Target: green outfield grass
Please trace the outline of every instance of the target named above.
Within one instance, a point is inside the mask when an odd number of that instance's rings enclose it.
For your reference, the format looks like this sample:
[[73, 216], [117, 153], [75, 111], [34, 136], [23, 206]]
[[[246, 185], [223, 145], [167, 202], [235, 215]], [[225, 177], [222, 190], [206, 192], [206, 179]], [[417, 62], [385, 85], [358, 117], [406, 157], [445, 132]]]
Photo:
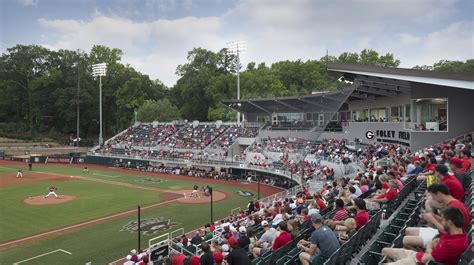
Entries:
[[[3, 241], [29, 234], [40, 226], [44, 229], [75, 223], [81, 218], [90, 220], [93, 216], [100, 216], [107, 212], [120, 211], [134, 208], [137, 204], [144, 205], [159, 201], [158, 192], [149, 191], [98, 183], [82, 180], [76, 180], [57, 183], [65, 186], [61, 189], [70, 189], [76, 191], [79, 197], [89, 197], [81, 202], [77, 200], [68, 203], [56, 205], [30, 206], [25, 205], [20, 201], [29, 196], [22, 197], [26, 192], [38, 191], [42, 195], [45, 191], [44, 185], [34, 183], [30, 185], [6, 187], [0, 189], [3, 200], [0, 204], [2, 211], [1, 228]], [[0, 251], [0, 264], [9, 264], [59, 249], [64, 249], [73, 255], [57, 252], [21, 264], [83, 264], [91, 260], [93, 264], [103, 264], [120, 258], [127, 254], [130, 249], [137, 247], [137, 235], [128, 231], [120, 231], [128, 222], [136, 220], [136, 217], [128, 216], [105, 223], [88, 227], [72, 232], [40, 240], [7, 250]], [[187, 231], [194, 229], [210, 221], [210, 204], [194, 205], [190, 204], [170, 203], [159, 208], [143, 211], [141, 219], [154, 218], [165, 218], [178, 224], [167, 230], [148, 236], [142, 235], [142, 246], [147, 246], [149, 239], [182, 227]], [[139, 172], [127, 173], [112, 171], [91, 169], [87, 176], [91, 177], [141, 185], [152, 186], [167, 189], [189, 189], [194, 183], [190, 181], [161, 178], [160, 183], [143, 181], [151, 176], [141, 176]], [[226, 192], [230, 196], [226, 200], [214, 203], [214, 220], [228, 215], [231, 209], [237, 207], [244, 207], [250, 198], [237, 195], [236, 191], [245, 189], [229, 186], [212, 184], [214, 189]], [[82, 175], [82, 169], [77, 167], [57, 166], [35, 166], [34, 171], [50, 172], [73, 175]], [[18, 167], [10, 166], [12, 172], [1, 166], [0, 173], [15, 173]], [[9, 217], [7, 222], [4, 218], [3, 209], [7, 209]], [[107, 190], [110, 195], [100, 195], [102, 190]], [[23, 214], [15, 216], [15, 207]], [[56, 218], [51, 218], [46, 213], [45, 208]], [[21, 221], [21, 225], [16, 221], [19, 217]], [[29, 213], [30, 217], [21, 219]], [[66, 211], [68, 216], [60, 213]], [[66, 194], [75, 195], [71, 191]], [[6, 191], [10, 196], [4, 196]], [[4, 239], [4, 232], [7, 237]]]

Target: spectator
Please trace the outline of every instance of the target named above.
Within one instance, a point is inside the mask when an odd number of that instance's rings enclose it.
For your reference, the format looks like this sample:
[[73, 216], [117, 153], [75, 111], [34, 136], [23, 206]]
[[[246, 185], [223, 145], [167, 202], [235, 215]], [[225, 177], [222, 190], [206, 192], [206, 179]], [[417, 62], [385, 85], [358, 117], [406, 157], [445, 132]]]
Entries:
[[191, 242], [190, 240], [191, 244], [195, 245], [199, 245], [202, 241], [202, 237], [200, 235], [199, 231], [196, 231], [194, 236], [191, 240]]
[[260, 238], [255, 244], [249, 246], [249, 251], [253, 252], [253, 255], [255, 258], [262, 255], [269, 250], [272, 243], [275, 238], [277, 233], [276, 229], [270, 227], [268, 222], [265, 220], [261, 222], [261, 226], [262, 226], [264, 231], [265, 231]]
[[245, 227], [244, 226], [240, 226], [239, 228], [239, 232], [238, 245], [239, 247], [244, 248], [250, 245], [250, 240], [248, 236], [247, 238], [247, 231]]
[[453, 158], [450, 162], [449, 167], [449, 169], [453, 172], [455, 176], [459, 181], [463, 187], [464, 191], [468, 190], [469, 186], [470, 185], [472, 180], [470, 176], [464, 171], [463, 166], [463, 162], [462, 160], [457, 158]]
[[470, 150], [466, 149], [464, 149], [459, 153], [459, 157], [462, 159], [463, 163], [463, 169], [465, 172], [470, 170], [470, 169], [472, 165], [471, 158], [470, 159], [471, 154]]
[[[341, 224], [348, 216], [348, 212], [347, 211], [344, 207], [344, 201], [341, 199], [336, 199], [335, 204], [336, 211], [332, 219], [337, 224]], [[340, 222], [342, 222], [341, 223], [337, 223]]]
[[289, 242], [291, 241], [291, 236], [288, 231], [288, 226], [286, 222], [287, 221], [281, 221], [278, 226], [279, 235], [276, 237], [274, 241], [272, 246], [272, 250], [275, 251], [279, 249], [281, 247], [285, 245]]
[[443, 183], [448, 187], [449, 192], [452, 196], [458, 200], [462, 201], [464, 198], [464, 188], [456, 177], [448, 173], [448, 168], [444, 165], [438, 165], [435, 170], [435, 177], [437, 178], [441, 178]]
[[353, 200], [354, 209], [355, 207], [356, 211], [356, 214], [354, 218], [356, 222], [357, 228], [358, 229], [359, 229], [365, 225], [369, 220], [369, 218], [368, 214], [366, 210], [366, 205], [364, 200], [359, 198], [357, 198]]
[[322, 264], [324, 260], [328, 259], [340, 246], [338, 239], [333, 231], [323, 224], [323, 219], [320, 214], [316, 214], [311, 216], [311, 221], [313, 226], [315, 230], [311, 233], [310, 241], [300, 240], [297, 245], [297, 249], [301, 249], [304, 251], [299, 255], [299, 259], [303, 265], [316, 264]]
[[[440, 232], [446, 232], [441, 222], [440, 223], [441, 217], [430, 212], [423, 214], [423, 219], [436, 228], [426, 227], [410, 227], [406, 229], [405, 234], [406, 235], [403, 239], [403, 243], [406, 248], [411, 248], [422, 247], [426, 248], [431, 241]], [[470, 223], [470, 215], [468, 210], [463, 203], [457, 200], [450, 195], [447, 186], [443, 184], [438, 184], [436, 183], [427, 188], [432, 198], [438, 202], [438, 203], [447, 207], [454, 207], [459, 209], [463, 215], [464, 219], [464, 224], [463, 228], [465, 231]]]
[[462, 253], [467, 248], [468, 240], [467, 236], [463, 229], [464, 225], [464, 218], [462, 213], [457, 207], [448, 207], [442, 211], [441, 222], [442, 226], [446, 228], [446, 233], [441, 233], [439, 238], [434, 239], [424, 252], [418, 252], [411, 250], [396, 248], [386, 248], [382, 249], [382, 255], [397, 262], [385, 264], [400, 264], [415, 265], [419, 263], [424, 264], [430, 261], [432, 261], [449, 265], [456, 265], [459, 257]]
[[251, 264], [251, 260], [248, 256], [246, 251], [240, 247], [239, 248], [237, 240], [235, 237], [231, 237], [228, 242], [231, 249], [230, 253], [227, 255], [226, 259], [229, 265], [249, 265]]
[[214, 265], [221, 265], [224, 259], [224, 258], [221, 252], [214, 252], [213, 255]]
[[368, 199], [366, 201], [366, 205], [367, 209], [372, 210], [377, 210], [381, 207], [380, 203], [385, 203], [389, 202], [395, 198], [398, 193], [398, 187], [397, 183], [393, 180], [389, 180], [389, 188], [386, 193], [379, 195], [375, 196], [374, 198]]
[[212, 265], [214, 264], [213, 253], [211, 252], [210, 245], [206, 242], [202, 242], [200, 246], [201, 250], [205, 253], [200, 257], [200, 265]]

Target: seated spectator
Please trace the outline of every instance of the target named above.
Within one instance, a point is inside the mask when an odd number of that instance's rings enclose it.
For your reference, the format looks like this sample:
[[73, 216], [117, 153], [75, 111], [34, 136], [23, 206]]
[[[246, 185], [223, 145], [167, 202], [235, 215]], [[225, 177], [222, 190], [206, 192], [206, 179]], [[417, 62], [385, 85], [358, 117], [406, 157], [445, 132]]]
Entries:
[[292, 240], [290, 233], [288, 231], [288, 226], [286, 222], [287, 221], [283, 221], [279, 223], [277, 231], [279, 232], [278, 236], [275, 239], [272, 245], [272, 250], [275, 251], [279, 249], [281, 247], [285, 245]]
[[231, 250], [229, 254], [227, 255], [226, 259], [228, 264], [231, 265], [250, 265], [251, 261], [247, 254], [247, 252], [239, 246], [236, 238], [235, 237], [231, 237], [228, 242]]
[[469, 185], [470, 185], [472, 181], [471, 176], [464, 171], [463, 166], [463, 162], [462, 160], [457, 158], [452, 158], [449, 164], [449, 168], [454, 175], [459, 181], [463, 187], [465, 191], [469, 189]]
[[374, 198], [368, 199], [365, 200], [367, 209], [372, 210], [377, 210], [381, 207], [380, 203], [385, 203], [389, 202], [393, 199], [395, 198], [398, 193], [398, 187], [397, 183], [393, 180], [389, 180], [389, 188], [386, 193], [380, 195], [376, 195]]
[[[448, 169], [445, 165], [437, 165], [435, 169], [435, 180], [436, 178], [438, 183], [440, 179], [442, 183], [444, 183], [448, 188], [449, 194], [456, 199], [460, 201], [464, 200], [464, 189], [458, 179], [454, 176], [449, 174]], [[432, 212], [436, 210], [441, 209], [445, 207], [445, 205], [440, 204], [435, 200], [429, 196], [428, 196], [426, 200], [425, 207], [427, 212]]]
[[459, 154], [459, 158], [462, 159], [463, 163], [463, 171], [465, 172], [470, 170], [472, 165], [471, 158], [471, 154], [470, 150], [466, 149], [463, 149]]
[[264, 231], [265, 231], [257, 242], [254, 244], [249, 245], [249, 251], [252, 252], [253, 256], [256, 258], [262, 255], [266, 252], [270, 250], [271, 245], [273, 242], [276, 236], [277, 232], [275, 228], [270, 227], [268, 222], [265, 220], [261, 222], [261, 225]]
[[362, 193], [364, 193], [368, 191], [369, 190], [368, 185], [367, 179], [366, 178], [362, 178], [360, 181], [360, 186], [361, 184], [360, 189]]
[[244, 226], [240, 226], [242, 227], [239, 227], [239, 231], [238, 246], [242, 248], [249, 246], [250, 242], [249, 236], [248, 238], [247, 235], [247, 230]]
[[369, 220], [369, 216], [366, 210], [366, 205], [364, 200], [359, 198], [357, 198], [353, 200], [353, 206], [356, 211], [356, 214], [354, 218], [355, 220], [357, 229], [359, 229], [365, 225]]
[[343, 200], [344, 204], [345, 205], [350, 203], [351, 202], [351, 198], [347, 191], [344, 189], [340, 192], [340, 196], [337, 198]]
[[296, 216], [296, 218], [300, 224], [302, 224], [306, 221], [310, 219], [310, 215], [308, 213], [308, 208], [304, 208], [302, 209], [300, 214]]
[[205, 253], [200, 257], [200, 264], [203, 265], [213, 265], [214, 263], [213, 254], [211, 251], [210, 245], [206, 242], [202, 242], [200, 246], [201, 250]]
[[[408, 227], [405, 232], [405, 236], [403, 239], [403, 243], [406, 248], [427, 247], [434, 237], [438, 235], [440, 231], [442, 232], [446, 232], [441, 222], [441, 217], [431, 212], [422, 215], [423, 219], [429, 224], [434, 226], [436, 228], [426, 227]], [[464, 224], [463, 228], [466, 232], [468, 226], [470, 223], [470, 215], [468, 210], [463, 203], [457, 200], [450, 195], [447, 186], [443, 184], [439, 184], [435, 183], [428, 188], [428, 191], [433, 199], [437, 201], [440, 205], [444, 205], [447, 207], [454, 207], [459, 209], [463, 215], [464, 219]]]
[[353, 234], [355, 234], [357, 226], [354, 218], [348, 218], [343, 222], [343, 226], [337, 224], [334, 230], [337, 234], [339, 240], [341, 244], [345, 243]]
[[342, 224], [343, 221], [348, 217], [348, 213], [346, 209], [344, 207], [344, 201], [341, 199], [336, 199], [335, 204], [334, 202], [336, 211], [332, 219], [336, 224]]
[[299, 223], [297, 219], [293, 219], [287, 222], [288, 230], [290, 234], [292, 239], [293, 239], [299, 235], [299, 231], [298, 226]]
[[349, 188], [349, 197], [352, 199], [359, 197], [358, 196], [356, 193], [356, 191], [355, 187], [351, 186]]
[[413, 250], [409, 250], [400, 248], [386, 248], [382, 249], [382, 255], [395, 262], [385, 264], [404, 264], [411, 265], [424, 264], [430, 261], [432, 261], [449, 265], [456, 265], [459, 257], [465, 250], [468, 244], [468, 237], [463, 229], [464, 225], [464, 218], [462, 213], [457, 207], [448, 207], [442, 211], [441, 220], [442, 226], [446, 228], [445, 233], [440, 234], [439, 238], [434, 239], [424, 252], [423, 251], [417, 252]]
[[304, 251], [299, 254], [299, 259], [303, 265], [316, 264], [322, 264], [324, 260], [328, 259], [340, 246], [338, 239], [333, 231], [323, 224], [323, 218], [320, 214], [316, 214], [311, 216], [311, 221], [313, 226], [315, 230], [311, 233], [310, 241], [300, 240], [297, 245], [297, 248]]
[[281, 208], [279, 212], [274, 218], [272, 222], [272, 226], [277, 227], [280, 222], [288, 220], [289, 216], [286, 211], [285, 208]]
[[316, 192], [314, 198], [316, 202], [319, 207], [320, 212], [321, 211], [324, 211], [327, 207], [326, 203], [324, 202], [323, 197], [318, 191], [317, 194]]
[[194, 236], [193, 237], [190, 242], [191, 242], [191, 244], [195, 245], [199, 245], [202, 241], [202, 237], [200, 235], [199, 231], [196, 231]]
[[423, 173], [418, 174], [417, 179], [418, 181], [423, 180], [427, 178], [427, 176], [434, 175], [435, 173], [435, 169], [437, 165], [437, 161], [435, 157], [431, 157], [429, 160], [429, 163], [427, 164]]

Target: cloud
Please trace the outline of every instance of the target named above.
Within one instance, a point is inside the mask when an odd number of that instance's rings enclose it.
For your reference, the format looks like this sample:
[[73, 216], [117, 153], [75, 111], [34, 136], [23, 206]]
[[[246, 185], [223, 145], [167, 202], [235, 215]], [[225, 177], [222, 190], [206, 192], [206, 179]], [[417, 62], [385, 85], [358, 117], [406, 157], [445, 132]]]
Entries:
[[[176, 66], [186, 62], [186, 53], [194, 47], [201, 47], [217, 51], [233, 40], [247, 40], [249, 49], [242, 57], [243, 64], [253, 61], [271, 63], [281, 60], [318, 59], [324, 56], [327, 49], [332, 56], [345, 51], [358, 52], [365, 48], [371, 48], [383, 53], [391, 52], [402, 61], [402, 66], [409, 67], [419, 64], [431, 64], [441, 59], [465, 59], [473, 57], [473, 21], [458, 20], [459, 8], [453, 0], [440, 1], [424, 0], [415, 1], [403, 0], [384, 1], [372, 0], [351, 1], [347, 0], [335, 1], [289, 0], [242, 0], [224, 12], [214, 16], [188, 16], [171, 19], [163, 18], [137, 21], [120, 15], [104, 15], [97, 11], [88, 20], [54, 19], [38, 19], [39, 24], [46, 32], [42, 41], [47, 47], [57, 49], [61, 48], [89, 50], [94, 44], [101, 44], [122, 49], [124, 52], [123, 61], [130, 64], [138, 70], [155, 78], [159, 78], [167, 85], [173, 85], [178, 78], [175, 74]], [[174, 0], [158, 2], [146, 0], [147, 8], [163, 12], [177, 10]], [[199, 5], [191, 0], [183, 3], [189, 8], [198, 9]]]
[[24, 6], [36, 6], [38, 4], [39, 0], [17, 0], [18, 3]]

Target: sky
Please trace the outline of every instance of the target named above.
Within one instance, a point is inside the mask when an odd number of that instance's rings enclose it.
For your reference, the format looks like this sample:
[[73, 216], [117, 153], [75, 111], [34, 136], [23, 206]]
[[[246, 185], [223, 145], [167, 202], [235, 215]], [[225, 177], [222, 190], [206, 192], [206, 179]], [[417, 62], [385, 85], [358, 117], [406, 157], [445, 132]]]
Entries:
[[248, 45], [242, 56], [243, 65], [249, 62], [264, 62], [268, 64], [282, 60], [298, 60], [319, 59], [325, 55], [327, 50], [330, 55], [337, 55], [345, 51], [358, 52], [366, 48], [374, 49], [380, 53], [392, 52], [401, 62], [400, 67], [412, 67], [416, 65], [430, 65], [442, 59], [463, 60], [474, 58], [474, 1], [464, 0], [270, 0], [1, 0], [0, 5], [0, 52], [5, 53], [7, 48], [19, 44], [39, 44], [51, 49], [81, 49], [88, 52], [95, 43], [122, 49], [123, 53], [122, 61], [154, 79], [160, 79], [166, 86], [173, 86], [179, 77], [175, 73], [177, 65], [186, 63], [186, 53], [194, 47], [202, 47], [216, 52], [225, 47], [232, 41], [245, 41]]

